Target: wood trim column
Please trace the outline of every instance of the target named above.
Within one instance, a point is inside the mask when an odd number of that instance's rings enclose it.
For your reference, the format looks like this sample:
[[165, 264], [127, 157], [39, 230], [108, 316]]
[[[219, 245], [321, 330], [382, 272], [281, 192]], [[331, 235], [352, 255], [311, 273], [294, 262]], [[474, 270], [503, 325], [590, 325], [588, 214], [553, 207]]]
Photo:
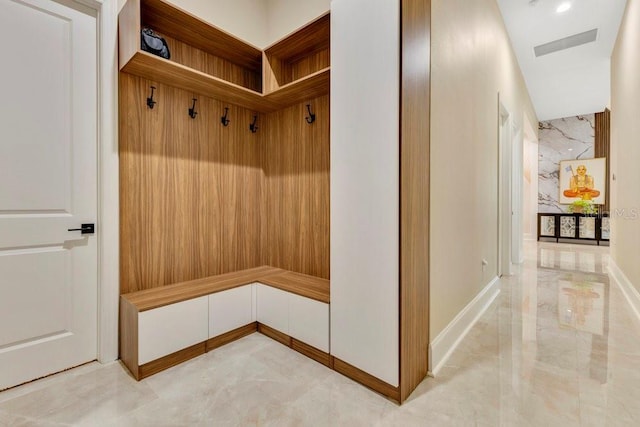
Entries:
[[430, 103], [430, 86], [431, 0], [401, 0], [401, 74], [400, 175], [400, 366], [400, 404], [404, 401], [426, 376], [428, 371], [429, 321], [429, 237]]
[[610, 179], [611, 175], [610, 166], [610, 110], [605, 108], [605, 111], [600, 113], [595, 113], [595, 135], [594, 154], [596, 158], [606, 157], [606, 167], [607, 179], [605, 185], [606, 196], [605, 197], [605, 204], [601, 209], [601, 213], [610, 211]]

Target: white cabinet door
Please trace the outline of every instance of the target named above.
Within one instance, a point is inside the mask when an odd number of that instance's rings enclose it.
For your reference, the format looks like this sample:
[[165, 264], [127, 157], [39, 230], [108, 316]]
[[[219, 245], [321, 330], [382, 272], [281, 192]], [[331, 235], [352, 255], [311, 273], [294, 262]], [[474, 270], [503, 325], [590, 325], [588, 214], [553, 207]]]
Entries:
[[329, 305], [324, 303], [294, 294], [289, 294], [289, 322], [290, 336], [329, 354]]
[[138, 324], [139, 366], [208, 339], [208, 295], [197, 298], [139, 313]]
[[289, 293], [266, 285], [257, 284], [257, 320], [261, 323], [288, 335], [289, 335]]
[[251, 285], [252, 291], [252, 320], [253, 322], [257, 321], [257, 287], [260, 285], [257, 283], [255, 283]]
[[246, 325], [253, 322], [253, 285], [247, 285], [225, 291], [209, 295], [209, 339]]

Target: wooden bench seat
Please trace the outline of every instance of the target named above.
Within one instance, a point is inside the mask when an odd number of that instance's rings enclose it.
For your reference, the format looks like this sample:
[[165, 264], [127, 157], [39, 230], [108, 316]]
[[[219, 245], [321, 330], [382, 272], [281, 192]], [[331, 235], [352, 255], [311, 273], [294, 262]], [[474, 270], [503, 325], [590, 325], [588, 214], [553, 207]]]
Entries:
[[258, 331], [330, 367], [329, 342], [329, 315], [330, 289], [328, 280], [267, 266], [254, 268], [121, 295], [120, 302], [120, 358], [137, 380], [141, 379], [252, 333]]
[[255, 268], [183, 282], [162, 287], [144, 290], [122, 295], [123, 299], [141, 312], [210, 294], [257, 282], [265, 284], [302, 296], [326, 303], [330, 302], [329, 280], [324, 279], [267, 266], [263, 266]]

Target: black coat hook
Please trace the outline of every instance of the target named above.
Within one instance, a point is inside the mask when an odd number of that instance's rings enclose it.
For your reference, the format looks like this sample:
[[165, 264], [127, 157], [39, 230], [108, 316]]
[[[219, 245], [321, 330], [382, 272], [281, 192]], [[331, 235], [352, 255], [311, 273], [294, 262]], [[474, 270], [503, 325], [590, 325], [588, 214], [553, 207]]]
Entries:
[[312, 124], [316, 119], [316, 115], [311, 112], [311, 109], [310, 104], [307, 104], [306, 106], [309, 114], [310, 115], [305, 118], [307, 122], [307, 123]]
[[258, 129], [258, 128], [256, 125], [257, 119], [257, 115], [254, 115], [253, 121], [254, 122], [249, 125], [249, 129], [250, 129], [252, 133], [256, 133]]
[[221, 121], [222, 125], [226, 127], [229, 124], [230, 120], [229, 121], [227, 117], [228, 115], [228, 107], [225, 107], [225, 112], [223, 116], [221, 117]]
[[153, 100], [154, 94], [154, 90], [157, 88], [153, 86], [150, 86], [151, 90], [151, 94], [148, 98], [147, 96], [147, 106], [152, 110], [157, 102]]
[[192, 119], [196, 119], [195, 118], [198, 113], [195, 111], [195, 107], [197, 99], [195, 98], [193, 98], [193, 103], [192, 107], [188, 110], [189, 114], [189, 115]]

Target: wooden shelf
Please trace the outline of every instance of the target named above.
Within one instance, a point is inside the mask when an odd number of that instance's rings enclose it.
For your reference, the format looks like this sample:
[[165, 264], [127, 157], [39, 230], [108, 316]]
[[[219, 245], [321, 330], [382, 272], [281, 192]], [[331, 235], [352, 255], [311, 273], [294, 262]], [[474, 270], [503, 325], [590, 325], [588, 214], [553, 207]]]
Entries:
[[[328, 94], [330, 73], [328, 59], [329, 15], [328, 13], [268, 48], [268, 54], [216, 27], [162, 0], [128, 0], [119, 15], [119, 55], [120, 71], [227, 102], [259, 112], [271, 112], [316, 97]], [[140, 50], [140, 32], [143, 25], [168, 38], [172, 38], [179, 42], [175, 47], [181, 55], [172, 54], [172, 59], [168, 60]], [[218, 58], [225, 62], [218, 71], [219, 75], [209, 74], [192, 67], [190, 61], [201, 61], [208, 56]], [[274, 82], [274, 77], [265, 75], [270, 66], [263, 66], [264, 57], [273, 56], [278, 61], [283, 61], [286, 77], [279, 77], [284, 84]], [[234, 82], [221, 78], [222, 70], [228, 71], [230, 67], [235, 70], [235, 77], [248, 73], [256, 76], [257, 81], [250, 85], [239, 77]], [[200, 62], [196, 67], [208, 71]], [[184, 63], [174, 60], [177, 55]]]
[[330, 82], [330, 68], [328, 67], [317, 72], [298, 80], [288, 84], [264, 96], [265, 100], [279, 108], [283, 108], [305, 100], [329, 94]]
[[172, 86], [187, 90], [213, 98], [227, 101], [230, 103], [261, 112], [271, 112], [313, 98], [328, 94], [330, 81], [330, 69], [326, 68], [304, 78], [284, 86], [277, 90], [266, 95], [245, 88], [143, 51], [138, 51], [121, 70], [122, 71]]
[[310, 23], [296, 30], [265, 49], [263, 60], [263, 85], [265, 93], [273, 92], [290, 84], [329, 68], [330, 64], [330, 13], [325, 13]]
[[256, 47], [238, 39], [225, 31], [212, 25], [181, 9], [162, 0], [141, 0], [141, 23], [145, 26], [158, 31], [165, 35], [178, 39], [202, 51], [212, 53], [222, 58], [256, 72], [261, 72], [262, 62], [262, 51]]
[[258, 111], [272, 111], [277, 107], [264, 98], [262, 94], [185, 66], [143, 51], [138, 51], [133, 56], [120, 70], [125, 72], [182, 89], [188, 90], [202, 95], [217, 99], [224, 100], [237, 105]]
[[245, 285], [258, 282], [271, 286], [302, 296], [329, 304], [329, 290], [330, 284], [328, 280], [267, 266], [255, 268], [219, 275], [126, 294], [120, 296], [139, 312], [145, 311], [219, 292]]

